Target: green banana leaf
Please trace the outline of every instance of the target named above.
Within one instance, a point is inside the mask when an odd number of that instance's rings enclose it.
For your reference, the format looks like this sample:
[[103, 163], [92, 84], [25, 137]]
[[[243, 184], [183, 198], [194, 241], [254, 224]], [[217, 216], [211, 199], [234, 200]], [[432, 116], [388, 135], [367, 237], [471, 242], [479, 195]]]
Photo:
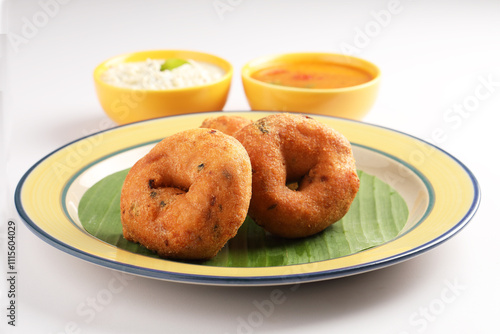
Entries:
[[[396, 238], [406, 223], [408, 216], [408, 208], [403, 198], [391, 187], [373, 175], [358, 170], [360, 181], [360, 189], [347, 214], [342, 219], [318, 234], [310, 237], [292, 240], [275, 237], [267, 233], [248, 216], [240, 228], [237, 235], [226, 244], [216, 257], [207, 261], [194, 263], [213, 266], [236, 267], [255, 267], [278, 266], [307, 263], [331, 259], [356, 253], [382, 244]], [[105, 242], [128, 251], [153, 257], [158, 257], [155, 253], [136, 243], [130, 242], [123, 238], [120, 214], [120, 197], [122, 185], [129, 169], [105, 177], [86, 191], [79, 204], [78, 212], [80, 221], [87, 232]]]

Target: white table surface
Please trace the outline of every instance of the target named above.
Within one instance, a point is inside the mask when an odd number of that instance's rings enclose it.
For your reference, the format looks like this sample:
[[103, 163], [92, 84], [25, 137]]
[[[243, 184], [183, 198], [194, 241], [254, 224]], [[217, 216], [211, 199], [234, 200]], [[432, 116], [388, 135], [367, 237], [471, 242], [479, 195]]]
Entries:
[[[6, 224], [9, 219], [17, 222], [17, 252], [16, 327], [7, 325], [8, 288], [3, 277], [0, 293], [0, 333], [384, 333], [497, 333], [499, 325], [500, 221], [498, 161], [494, 144], [499, 143], [500, 105], [500, 1], [490, 1], [296, 1], [204, 0], [191, 1], [5, 0], [2, 7], [1, 83], [2, 193], [1, 197], [2, 269], [7, 277]], [[260, 55], [298, 51], [350, 52], [378, 64], [383, 72], [382, 86], [376, 104], [364, 121], [405, 132], [436, 144], [460, 160], [471, 169], [481, 185], [482, 198], [479, 210], [465, 229], [442, 245], [416, 258], [388, 268], [351, 277], [301, 285], [295, 291], [289, 287], [211, 287], [168, 282], [129, 275], [119, 275], [122, 288], [114, 291], [110, 300], [95, 302], [117, 277], [115, 272], [75, 258], [45, 243], [25, 227], [14, 206], [14, 190], [21, 176], [36, 162], [50, 152], [78, 138], [110, 126], [96, 98], [91, 73], [98, 63], [117, 54], [146, 49], [192, 49], [216, 54], [230, 60], [235, 68], [235, 76], [225, 110], [249, 110], [238, 73], [245, 62]], [[282, 291], [285, 300], [264, 314], [255, 306], [269, 299], [274, 288]], [[444, 134], [444, 139], [437, 140], [431, 136], [437, 130]]]

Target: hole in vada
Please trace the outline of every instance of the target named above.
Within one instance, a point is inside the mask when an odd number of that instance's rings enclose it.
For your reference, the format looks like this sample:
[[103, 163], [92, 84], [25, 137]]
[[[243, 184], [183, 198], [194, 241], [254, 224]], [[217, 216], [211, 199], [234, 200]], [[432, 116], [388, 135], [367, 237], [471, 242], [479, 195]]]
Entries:
[[287, 174], [286, 185], [287, 188], [293, 191], [300, 191], [301, 187], [306, 181], [311, 182], [311, 177], [309, 176], [310, 170], [305, 173], [297, 177], [296, 175], [292, 175], [294, 177], [290, 177], [291, 175]]
[[284, 162], [286, 174], [286, 185], [290, 190], [295, 191], [300, 191], [303, 185], [308, 184], [304, 182], [306, 182], [312, 178], [310, 176], [312, 169], [313, 171], [317, 163], [317, 156], [313, 154], [315, 150], [310, 150], [305, 147], [300, 147], [301, 150], [289, 151], [285, 151], [286, 154], [284, 158]]
[[289, 189], [294, 191], [298, 190], [299, 186], [299, 182], [297, 181], [293, 181], [291, 182], [287, 182], [286, 185]]

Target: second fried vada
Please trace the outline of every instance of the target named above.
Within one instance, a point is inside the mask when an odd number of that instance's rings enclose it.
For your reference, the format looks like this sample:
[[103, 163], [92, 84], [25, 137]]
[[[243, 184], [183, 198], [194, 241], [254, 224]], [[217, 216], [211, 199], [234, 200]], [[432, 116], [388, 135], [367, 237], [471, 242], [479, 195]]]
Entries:
[[[292, 114], [280, 113], [263, 118], [241, 129], [235, 136], [243, 145], [249, 154], [253, 170], [252, 197], [248, 214], [256, 223], [272, 234], [283, 237], [294, 238], [310, 236], [323, 230], [343, 217], [347, 212], [359, 188], [359, 181], [350, 144], [344, 136], [331, 128], [307, 116]], [[295, 183], [295, 187], [286, 186]]]

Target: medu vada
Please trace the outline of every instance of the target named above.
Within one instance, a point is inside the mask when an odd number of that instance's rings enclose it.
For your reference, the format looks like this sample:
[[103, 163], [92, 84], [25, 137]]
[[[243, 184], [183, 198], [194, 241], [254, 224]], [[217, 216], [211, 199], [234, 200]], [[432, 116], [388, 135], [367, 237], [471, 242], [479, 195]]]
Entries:
[[245, 126], [251, 124], [251, 120], [244, 117], [235, 115], [232, 116], [226, 115], [215, 117], [210, 117], [204, 120], [200, 128], [211, 128], [216, 129], [226, 134], [233, 136], [234, 134]]
[[125, 179], [121, 194], [121, 217], [124, 237], [128, 240], [139, 243], [163, 257], [175, 259], [208, 259], [214, 257], [230, 238], [234, 237], [246, 218], [251, 196], [251, 165], [248, 154], [242, 145], [234, 138], [214, 129], [203, 129], [197, 128], [183, 131], [167, 137], [154, 146], [150, 152], [134, 164]]
[[308, 116], [295, 114], [281, 113], [263, 118], [241, 129], [235, 136], [244, 146], [250, 157], [253, 175], [252, 188], [252, 196], [248, 215], [259, 225], [269, 232], [280, 237], [293, 238], [305, 237], [318, 233], [343, 217], [348, 211], [359, 189], [359, 181], [350, 143], [343, 135], [322, 123]]

